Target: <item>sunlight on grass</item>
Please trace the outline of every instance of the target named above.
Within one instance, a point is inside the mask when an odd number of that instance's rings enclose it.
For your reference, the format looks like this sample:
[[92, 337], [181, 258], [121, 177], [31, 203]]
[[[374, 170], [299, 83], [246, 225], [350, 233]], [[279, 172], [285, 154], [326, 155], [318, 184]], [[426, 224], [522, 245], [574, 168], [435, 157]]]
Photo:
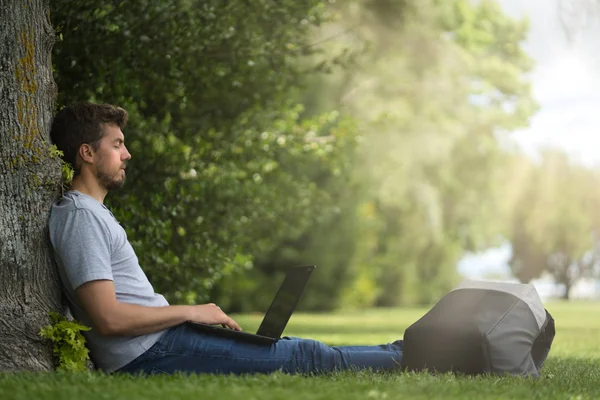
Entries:
[[553, 302], [546, 305], [547, 310], [552, 314], [556, 322], [556, 328], [557, 332], [553, 345], [551, 355], [556, 356], [569, 357], [600, 358], [600, 303], [594, 302]]

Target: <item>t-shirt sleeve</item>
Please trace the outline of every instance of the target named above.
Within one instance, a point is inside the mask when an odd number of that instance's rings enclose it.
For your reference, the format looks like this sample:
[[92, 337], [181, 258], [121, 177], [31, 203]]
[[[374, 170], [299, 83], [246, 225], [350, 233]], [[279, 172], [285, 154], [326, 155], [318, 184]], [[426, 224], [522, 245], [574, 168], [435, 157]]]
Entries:
[[68, 213], [63, 226], [56, 238], [55, 250], [61, 262], [73, 290], [85, 283], [96, 280], [113, 280], [110, 251], [111, 238], [107, 227], [103, 220], [92, 211], [85, 209], [77, 209]]

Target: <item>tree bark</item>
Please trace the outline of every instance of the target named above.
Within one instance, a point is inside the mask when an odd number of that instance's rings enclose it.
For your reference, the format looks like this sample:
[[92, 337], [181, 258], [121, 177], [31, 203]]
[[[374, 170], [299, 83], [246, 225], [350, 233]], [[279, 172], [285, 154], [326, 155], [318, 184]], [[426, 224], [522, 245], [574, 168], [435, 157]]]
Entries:
[[47, 232], [47, 219], [50, 206], [60, 187], [60, 161], [50, 153], [49, 133], [56, 90], [52, 76], [50, 55], [55, 38], [49, 19], [49, 4], [47, 0], [0, 0], [0, 296], [0, 371], [45, 370], [53, 368], [51, 349], [48, 343], [39, 336], [40, 328], [49, 322], [48, 311], [60, 309], [61, 299], [59, 281], [52, 260]]

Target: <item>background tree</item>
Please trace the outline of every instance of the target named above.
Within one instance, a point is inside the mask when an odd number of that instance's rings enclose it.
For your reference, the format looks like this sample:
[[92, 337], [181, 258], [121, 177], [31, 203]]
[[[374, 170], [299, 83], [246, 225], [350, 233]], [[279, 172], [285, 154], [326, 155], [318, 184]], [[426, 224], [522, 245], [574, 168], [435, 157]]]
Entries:
[[538, 197], [542, 195], [538, 189], [537, 185], [539, 173], [530, 159], [521, 154], [516, 153], [511, 159], [508, 166], [510, 171], [504, 184], [507, 189], [505, 199], [506, 208], [503, 209], [503, 215], [508, 216], [505, 228], [506, 236], [510, 241], [512, 249], [512, 254], [509, 263], [513, 275], [522, 283], [529, 283], [533, 280], [540, 277], [546, 269], [546, 256], [541, 249], [541, 243], [532, 244], [529, 239], [526, 221], [532, 209], [532, 205], [538, 201]]
[[41, 0], [16, 1], [0, 1], [0, 39], [2, 43], [0, 50], [0, 339], [0, 371], [29, 370], [47, 370], [52, 368], [51, 349], [38, 334], [42, 326], [49, 322], [48, 311], [59, 309], [61, 300], [57, 276], [51, 262], [51, 256], [46, 233], [48, 210], [59, 186], [60, 178], [60, 164], [56, 154], [52, 152], [48, 138], [53, 109], [55, 88], [51, 73], [50, 54], [54, 40], [53, 30], [48, 19], [48, 3]]
[[[339, 109], [342, 115], [352, 115], [361, 130], [360, 146], [353, 162], [355, 170], [349, 186], [337, 196], [352, 199], [341, 212], [352, 222], [350, 229], [327, 230], [313, 240], [319, 245], [306, 249], [304, 241], [296, 243], [304, 255], [311, 254], [313, 259], [323, 259], [322, 248], [338, 249], [335, 243], [345, 236], [344, 242], [351, 243], [335, 255], [346, 263], [345, 280], [350, 280], [341, 304], [382, 305], [431, 303], [454, 285], [457, 279], [456, 263], [468, 251], [483, 250], [502, 241], [505, 168], [509, 160], [507, 132], [526, 125], [535, 108], [527, 75], [533, 64], [520, 46], [528, 29], [527, 21], [516, 21], [506, 16], [495, 2], [443, 1], [409, 1], [357, 0], [329, 5], [334, 22], [317, 31], [322, 54], [345, 55], [341, 63], [321, 62], [323, 70], [332, 74], [310, 76], [303, 100], [310, 113], [329, 108]], [[328, 279], [330, 289], [335, 285], [336, 279]], [[335, 270], [329, 260], [327, 269]], [[321, 287], [319, 293], [331, 293]], [[310, 232], [318, 236], [319, 229]]]
[[556, 282], [565, 286], [564, 297], [568, 299], [573, 285], [581, 278], [594, 275], [599, 260], [598, 245], [598, 236], [600, 224], [598, 209], [600, 203], [599, 180], [598, 172], [573, 163], [564, 153], [556, 151], [546, 151], [540, 165], [531, 170], [528, 177], [528, 188], [523, 192], [513, 211], [513, 229], [511, 233], [511, 241], [513, 245], [513, 254], [511, 265], [515, 275], [522, 281], [526, 282], [541, 275], [543, 271], [548, 271]]

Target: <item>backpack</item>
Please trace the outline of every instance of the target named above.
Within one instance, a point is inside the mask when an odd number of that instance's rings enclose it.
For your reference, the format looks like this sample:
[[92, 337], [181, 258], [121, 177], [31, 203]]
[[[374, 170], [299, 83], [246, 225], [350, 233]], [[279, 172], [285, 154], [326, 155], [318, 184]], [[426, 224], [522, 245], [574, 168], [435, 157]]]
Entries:
[[530, 284], [522, 284], [466, 280], [439, 301], [434, 307], [405, 331], [404, 342], [403, 367], [409, 371], [453, 372], [469, 374], [502, 374], [538, 376], [549, 351], [555, 335], [555, 327], [554, 320], [544, 307], [534, 286]]

